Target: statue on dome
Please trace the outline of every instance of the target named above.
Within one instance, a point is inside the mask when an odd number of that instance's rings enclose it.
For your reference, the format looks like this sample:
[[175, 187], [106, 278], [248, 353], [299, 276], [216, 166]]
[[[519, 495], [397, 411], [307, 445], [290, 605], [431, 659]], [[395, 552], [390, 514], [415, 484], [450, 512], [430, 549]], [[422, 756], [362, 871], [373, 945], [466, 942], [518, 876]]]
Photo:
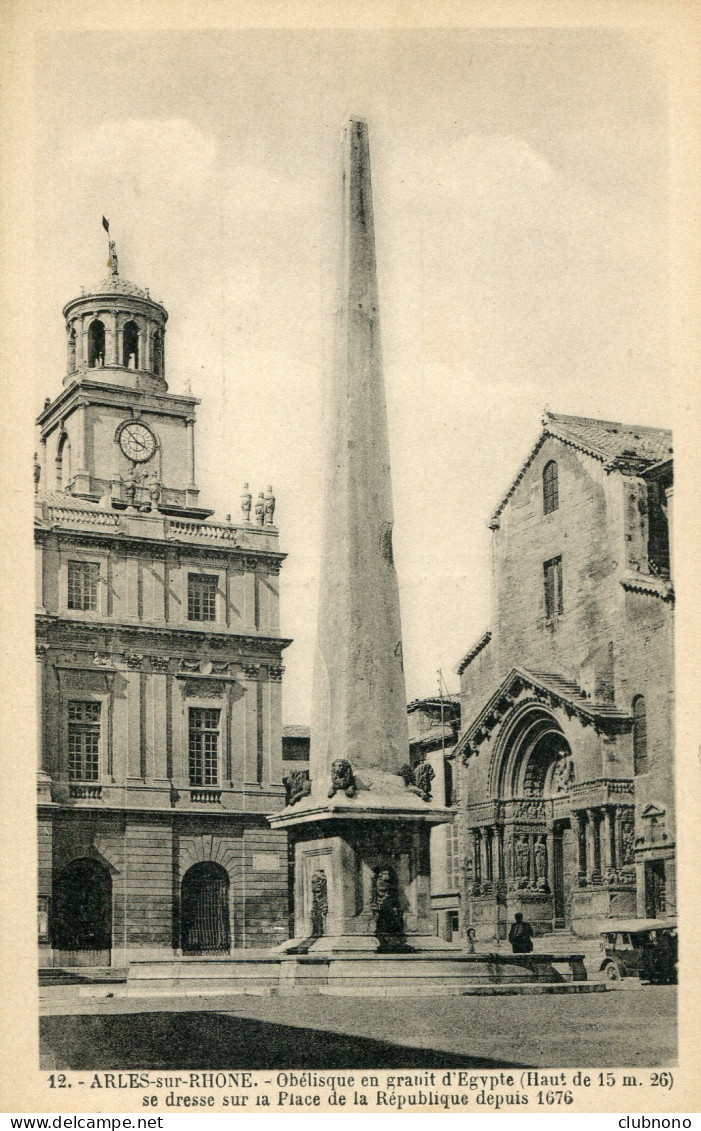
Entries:
[[111, 240], [109, 242], [109, 259], [107, 264], [110, 268], [113, 275], [118, 275], [118, 257], [117, 255], [115, 241]]

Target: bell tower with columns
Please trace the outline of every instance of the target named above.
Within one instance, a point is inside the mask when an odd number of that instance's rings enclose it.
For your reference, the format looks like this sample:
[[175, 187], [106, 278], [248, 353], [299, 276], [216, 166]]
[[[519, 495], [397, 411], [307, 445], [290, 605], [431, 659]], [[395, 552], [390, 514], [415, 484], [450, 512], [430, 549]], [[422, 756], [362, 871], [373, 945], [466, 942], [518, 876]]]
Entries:
[[157, 501], [162, 513], [202, 519], [213, 512], [199, 508], [195, 471], [195, 426], [197, 398], [169, 393], [166, 379], [165, 336], [168, 314], [163, 304], [120, 274], [115, 242], [110, 240], [109, 274], [93, 287], [68, 302], [63, 310], [66, 325], [67, 361], [62, 394], [47, 403], [39, 419], [42, 480], [45, 489], [61, 491], [120, 510], [142, 497]]

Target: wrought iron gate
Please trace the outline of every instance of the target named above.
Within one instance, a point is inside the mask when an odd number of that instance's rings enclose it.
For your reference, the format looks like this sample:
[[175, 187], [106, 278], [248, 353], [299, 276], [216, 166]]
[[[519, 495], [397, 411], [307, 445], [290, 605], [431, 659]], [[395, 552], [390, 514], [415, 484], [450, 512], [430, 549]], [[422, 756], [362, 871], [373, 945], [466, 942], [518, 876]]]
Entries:
[[181, 921], [182, 949], [184, 954], [205, 954], [228, 953], [230, 949], [229, 900], [229, 876], [221, 865], [211, 862], [204, 862], [191, 867], [183, 877], [182, 888]]

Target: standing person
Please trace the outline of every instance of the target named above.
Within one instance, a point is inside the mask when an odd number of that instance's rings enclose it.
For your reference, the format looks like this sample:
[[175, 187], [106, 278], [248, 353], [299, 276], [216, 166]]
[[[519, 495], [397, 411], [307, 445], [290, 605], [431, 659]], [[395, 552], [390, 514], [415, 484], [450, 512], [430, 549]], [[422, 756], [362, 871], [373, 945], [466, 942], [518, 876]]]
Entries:
[[530, 924], [523, 919], [523, 914], [519, 912], [515, 914], [515, 920], [510, 929], [508, 938], [511, 944], [513, 953], [527, 953], [533, 951], [533, 930]]

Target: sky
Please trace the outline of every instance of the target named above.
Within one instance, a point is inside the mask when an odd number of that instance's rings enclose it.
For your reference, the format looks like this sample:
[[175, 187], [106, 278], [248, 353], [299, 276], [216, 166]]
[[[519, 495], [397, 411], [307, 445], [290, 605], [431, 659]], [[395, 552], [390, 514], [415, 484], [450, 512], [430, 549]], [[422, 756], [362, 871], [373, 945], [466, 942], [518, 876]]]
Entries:
[[198, 395], [198, 479], [202, 503], [237, 521], [243, 481], [255, 492], [274, 485], [282, 549], [289, 555], [281, 575], [283, 634], [295, 641], [285, 653], [283, 721], [309, 723], [317, 595], [324, 449], [323, 389], [330, 379], [336, 266], [340, 242], [340, 140], [343, 121], [353, 113], [369, 122], [383, 347], [395, 505], [394, 553], [399, 577], [408, 700], [437, 693], [439, 668], [450, 691], [457, 691], [456, 664], [489, 623], [489, 518], [539, 434], [542, 409], [670, 427], [667, 95], [659, 44], [648, 35], [588, 29], [370, 31], [209, 31], [42, 33], [37, 41], [36, 231], [42, 251], [35, 268], [36, 410], [58, 393], [65, 368], [64, 303], [106, 275], [106, 240], [100, 217], [108, 216], [123, 274], [163, 302], [169, 311], [166, 364], [170, 391]]

